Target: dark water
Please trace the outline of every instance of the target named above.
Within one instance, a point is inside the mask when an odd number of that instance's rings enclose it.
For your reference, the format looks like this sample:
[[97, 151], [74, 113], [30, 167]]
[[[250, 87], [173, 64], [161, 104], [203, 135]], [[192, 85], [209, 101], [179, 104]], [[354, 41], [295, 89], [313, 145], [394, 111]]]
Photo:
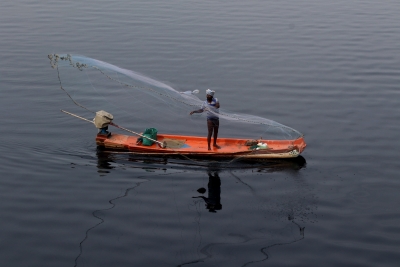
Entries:
[[[5, 1], [0, 2], [0, 105], [2, 141], [0, 145], [1, 158], [0, 181], [0, 259], [3, 266], [339, 266], [398, 266], [400, 259], [399, 135], [400, 103], [400, 3], [396, 1], [145, 1], [87, 1], [80, 3], [61, 1]], [[125, 154], [98, 152], [94, 142], [95, 128], [58, 111], [62, 109], [81, 112], [60, 89], [55, 71], [51, 69], [47, 59], [48, 53], [78, 53], [143, 73], [172, 85], [178, 90], [214, 89], [225, 108], [270, 118], [303, 132], [308, 146], [300, 161], [238, 162], [228, 165], [223, 162], [201, 161], [196, 162], [179, 159], [135, 158]], [[122, 125], [141, 130], [147, 125], [135, 125], [133, 114], [132, 121], [118, 121]], [[206, 194], [197, 193], [198, 188], [206, 188]], [[177, 129], [184, 129], [185, 125], [176, 124]]]

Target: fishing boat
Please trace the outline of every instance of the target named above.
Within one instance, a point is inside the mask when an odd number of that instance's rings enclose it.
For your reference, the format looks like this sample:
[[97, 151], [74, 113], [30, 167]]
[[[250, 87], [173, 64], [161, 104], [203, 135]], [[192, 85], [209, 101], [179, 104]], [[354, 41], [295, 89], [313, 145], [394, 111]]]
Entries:
[[[156, 136], [150, 136], [143, 133], [138, 133], [120, 126], [112, 122], [112, 115], [103, 111], [96, 112], [96, 116], [93, 120], [89, 120], [64, 110], [60, 110], [65, 113], [91, 123], [100, 129], [104, 129], [110, 125], [135, 135], [112, 134], [108, 131], [104, 134], [100, 132], [96, 135], [96, 143], [97, 147], [115, 150], [128, 151], [134, 154], [156, 156], [181, 155], [193, 157], [215, 157], [230, 158], [263, 159], [296, 158], [303, 152], [306, 146], [303, 136], [292, 140], [252, 140], [236, 138], [218, 138], [218, 148], [213, 146], [211, 150], [208, 150], [207, 137], [182, 135], [160, 134], [156, 134]], [[147, 142], [142, 142], [145, 138]]]
[[108, 149], [128, 151], [136, 154], [157, 156], [166, 155], [184, 155], [190, 157], [212, 157], [235, 158], [256, 159], [293, 158], [298, 157], [305, 148], [306, 144], [303, 137], [293, 140], [251, 140], [231, 138], [219, 138], [218, 141], [219, 148], [213, 147], [208, 151], [207, 138], [205, 137], [179, 135], [157, 134], [157, 141], [150, 145], [149, 147], [137, 142], [137, 136], [133, 136], [114, 133], [110, 135], [97, 134], [96, 141], [97, 146]]

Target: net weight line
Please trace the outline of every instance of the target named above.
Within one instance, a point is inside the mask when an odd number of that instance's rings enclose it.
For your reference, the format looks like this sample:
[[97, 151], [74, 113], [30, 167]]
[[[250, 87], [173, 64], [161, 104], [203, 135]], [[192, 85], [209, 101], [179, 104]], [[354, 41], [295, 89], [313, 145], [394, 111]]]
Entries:
[[[103, 75], [109, 79], [121, 85], [126, 87], [140, 89], [145, 90], [158, 95], [162, 97], [168, 98], [176, 102], [187, 106], [194, 107], [200, 106], [200, 104], [195, 104], [186, 102], [175, 97], [171, 95], [160, 92], [149, 87], [143, 86], [134, 85], [122, 82], [110, 76], [97, 66], [89, 64], [82, 63], [73, 60], [73, 56], [69, 54], [60, 57], [59, 55], [55, 54], [54, 55], [50, 54], [48, 56], [51, 62], [52, 68], [56, 68], [58, 72], [58, 60], [69, 61], [70, 66], [84, 72], [84, 69], [92, 68], [98, 71]], [[303, 134], [292, 128], [285, 125], [275, 125], [261, 121], [252, 120], [252, 119], [239, 116], [236, 114], [230, 114], [225, 112], [221, 112], [215, 115], [224, 117], [229, 120], [240, 121], [252, 124], [259, 125], [264, 125], [270, 127], [281, 129], [285, 129], [291, 132], [294, 132], [300, 136], [304, 136]], [[94, 112], [81, 105], [74, 100], [69, 95], [63, 87], [60, 88], [65, 91], [75, 104], [89, 111], [94, 113]], [[59, 84], [61, 85], [61, 79]], [[215, 112], [209, 111], [213, 113]]]

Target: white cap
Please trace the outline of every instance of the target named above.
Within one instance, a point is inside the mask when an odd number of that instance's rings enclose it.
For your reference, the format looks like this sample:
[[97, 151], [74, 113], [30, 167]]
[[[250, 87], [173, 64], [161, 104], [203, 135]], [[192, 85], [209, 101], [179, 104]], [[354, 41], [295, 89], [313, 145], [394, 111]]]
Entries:
[[208, 95], [214, 96], [215, 91], [208, 89], [206, 91], [207, 96]]

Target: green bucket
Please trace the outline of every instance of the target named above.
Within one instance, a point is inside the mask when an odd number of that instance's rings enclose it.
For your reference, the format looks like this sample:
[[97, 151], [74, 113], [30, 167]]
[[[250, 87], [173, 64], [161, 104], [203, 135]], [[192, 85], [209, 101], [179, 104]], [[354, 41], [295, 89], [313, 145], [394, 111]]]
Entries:
[[157, 140], [157, 129], [153, 128], [148, 128], [144, 131], [143, 135], [143, 139], [142, 144], [145, 146], [150, 146], [155, 142], [145, 137], [148, 137], [154, 140]]

